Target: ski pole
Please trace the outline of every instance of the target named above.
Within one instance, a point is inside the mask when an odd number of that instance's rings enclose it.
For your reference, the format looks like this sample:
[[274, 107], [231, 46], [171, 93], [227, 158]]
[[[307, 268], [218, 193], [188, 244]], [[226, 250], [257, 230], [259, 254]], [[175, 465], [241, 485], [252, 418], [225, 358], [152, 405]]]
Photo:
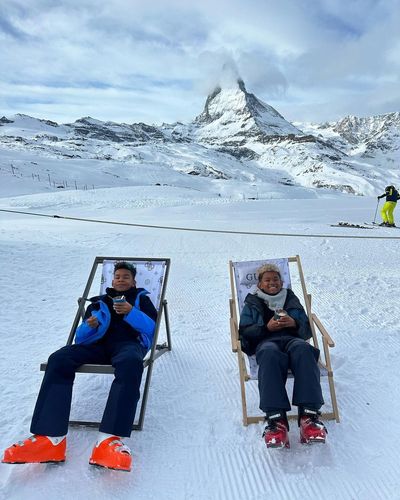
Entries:
[[380, 201], [378, 198], [377, 203], [377, 204], [374, 217], [373, 222], [374, 225], [376, 221], [376, 217], [379, 203], [379, 201]]

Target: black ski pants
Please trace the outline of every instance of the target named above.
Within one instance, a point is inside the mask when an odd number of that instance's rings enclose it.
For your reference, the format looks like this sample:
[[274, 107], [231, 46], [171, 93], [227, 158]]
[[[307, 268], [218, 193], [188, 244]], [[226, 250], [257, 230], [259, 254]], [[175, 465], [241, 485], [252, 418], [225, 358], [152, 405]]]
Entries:
[[319, 410], [324, 403], [320, 383], [320, 373], [318, 365], [319, 350], [300, 338], [285, 336], [279, 338], [263, 340], [257, 347], [256, 359], [259, 366], [258, 379], [260, 398], [260, 409], [266, 413], [284, 412], [289, 411], [291, 407], [285, 387], [289, 367], [294, 375], [293, 399], [293, 405], [310, 409]]
[[76, 369], [83, 364], [112, 364], [115, 370], [115, 377], [110, 389], [108, 398], [99, 429], [102, 432], [122, 437], [130, 436], [136, 409], [140, 396], [140, 386], [143, 369], [143, 359], [147, 350], [136, 340], [114, 343], [108, 342], [86, 345], [69, 345], [62, 348], [50, 355], [34, 411], [30, 429], [33, 434], [53, 436], [62, 436], [67, 434], [72, 395], [72, 390]]

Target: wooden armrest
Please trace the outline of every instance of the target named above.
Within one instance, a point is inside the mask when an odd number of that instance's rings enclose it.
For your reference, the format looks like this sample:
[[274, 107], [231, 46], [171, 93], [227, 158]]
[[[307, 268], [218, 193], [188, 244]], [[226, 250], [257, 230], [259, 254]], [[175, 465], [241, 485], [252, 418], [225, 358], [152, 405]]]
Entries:
[[323, 325], [315, 313], [312, 313], [312, 321], [315, 323], [322, 335], [325, 339], [326, 340], [329, 347], [334, 347], [335, 345], [334, 341], [332, 339]]

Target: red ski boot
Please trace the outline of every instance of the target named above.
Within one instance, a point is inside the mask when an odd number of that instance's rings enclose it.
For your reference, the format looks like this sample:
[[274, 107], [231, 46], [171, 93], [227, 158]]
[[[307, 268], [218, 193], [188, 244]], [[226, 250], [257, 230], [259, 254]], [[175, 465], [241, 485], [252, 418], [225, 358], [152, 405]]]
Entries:
[[266, 444], [268, 448], [290, 448], [289, 440], [288, 435], [288, 427], [287, 420], [280, 414], [275, 414], [277, 415], [272, 415], [267, 418], [268, 425], [265, 428], [263, 435]]
[[312, 410], [304, 409], [301, 414], [299, 422], [300, 430], [300, 439], [301, 443], [305, 444], [314, 443], [325, 443], [326, 439], [327, 430], [324, 424], [319, 419], [319, 412]]

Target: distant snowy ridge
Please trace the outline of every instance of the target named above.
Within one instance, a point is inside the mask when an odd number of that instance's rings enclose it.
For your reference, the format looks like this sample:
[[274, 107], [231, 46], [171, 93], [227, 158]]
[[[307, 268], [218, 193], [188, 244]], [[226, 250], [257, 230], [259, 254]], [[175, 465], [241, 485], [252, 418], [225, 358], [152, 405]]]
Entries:
[[298, 124], [310, 133], [321, 136], [339, 148], [343, 149], [350, 155], [361, 159], [365, 159], [374, 165], [390, 167], [394, 164], [397, 169], [400, 167], [400, 111], [368, 117], [347, 116], [336, 122], [331, 122], [320, 124]]
[[[120, 176], [122, 167], [128, 185], [137, 183], [137, 177], [144, 168], [153, 172], [147, 183], [166, 182], [167, 172], [198, 177], [198, 190], [206, 189], [199, 179], [208, 179], [208, 190], [230, 192], [229, 180], [258, 187], [258, 196], [268, 196], [272, 184], [280, 184], [310, 189], [321, 188], [361, 195], [373, 195], [381, 191], [387, 183], [400, 184], [400, 112], [367, 118], [347, 117], [335, 123], [315, 124], [291, 124], [280, 113], [248, 91], [240, 78], [226, 86], [219, 85], [208, 95], [203, 111], [190, 123], [165, 124], [158, 126], [141, 123], [132, 124], [105, 122], [88, 117], [80, 118], [73, 123], [60, 125], [50, 120], [41, 120], [20, 114], [0, 118], [0, 149], [7, 154], [0, 156], [4, 171], [12, 153], [17, 163], [19, 155], [34, 153], [36, 163], [40, 159], [107, 162], [102, 169], [107, 171], [109, 176]], [[107, 187], [107, 179], [100, 186]], [[218, 185], [209, 183], [218, 180]]]

